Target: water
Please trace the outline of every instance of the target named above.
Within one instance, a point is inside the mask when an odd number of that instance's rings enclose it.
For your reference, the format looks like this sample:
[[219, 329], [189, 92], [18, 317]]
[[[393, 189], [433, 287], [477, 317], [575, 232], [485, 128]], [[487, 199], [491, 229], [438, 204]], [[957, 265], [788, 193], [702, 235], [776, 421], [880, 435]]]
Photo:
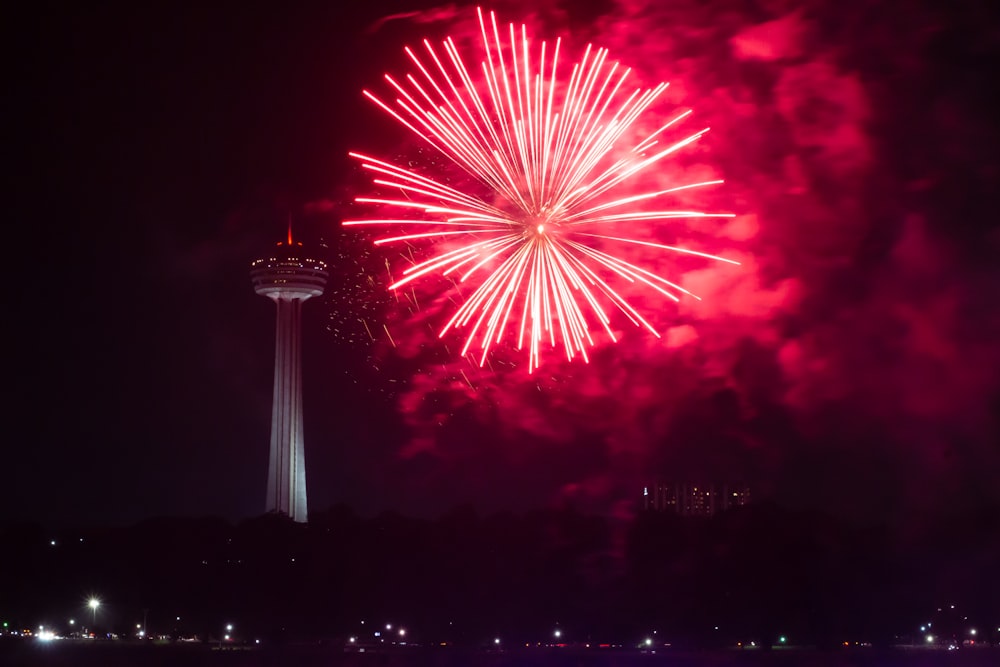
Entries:
[[1000, 664], [1000, 648], [984, 648], [949, 651], [942, 649], [873, 649], [820, 651], [792, 649], [769, 651], [663, 651], [655, 654], [588, 649], [527, 649], [496, 653], [434, 647], [375, 653], [344, 653], [340, 645], [316, 644], [286, 646], [278, 648], [232, 648], [224, 650], [206, 644], [181, 644], [159, 645], [122, 642], [19, 641], [0, 644], [0, 664], [4, 667], [134, 667], [523, 667], [939, 667], [995, 667]]

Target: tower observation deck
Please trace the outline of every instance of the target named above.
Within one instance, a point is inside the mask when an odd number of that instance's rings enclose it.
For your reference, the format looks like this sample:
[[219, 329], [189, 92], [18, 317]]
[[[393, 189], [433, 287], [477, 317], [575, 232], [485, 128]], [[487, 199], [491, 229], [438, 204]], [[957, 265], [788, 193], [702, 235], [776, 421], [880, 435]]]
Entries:
[[255, 293], [273, 299], [277, 307], [273, 396], [266, 507], [266, 511], [285, 514], [296, 522], [306, 522], [308, 514], [305, 474], [302, 410], [301, 357], [301, 310], [303, 302], [312, 297], [322, 295], [328, 278], [327, 264], [299, 243], [293, 243], [290, 231], [288, 241], [277, 244], [269, 254], [252, 262], [250, 274]]

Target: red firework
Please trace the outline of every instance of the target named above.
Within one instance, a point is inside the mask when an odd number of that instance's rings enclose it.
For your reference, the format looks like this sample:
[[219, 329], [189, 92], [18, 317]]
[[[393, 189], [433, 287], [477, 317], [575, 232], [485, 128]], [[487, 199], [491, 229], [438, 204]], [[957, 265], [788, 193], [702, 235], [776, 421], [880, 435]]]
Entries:
[[344, 221], [347, 226], [371, 225], [401, 227], [402, 233], [377, 239], [374, 244], [409, 243], [428, 244], [428, 257], [407, 267], [389, 289], [396, 290], [431, 273], [472, 285], [472, 291], [442, 328], [440, 337], [455, 329], [467, 329], [463, 356], [478, 342], [480, 366], [490, 350], [516, 328], [518, 350], [528, 346], [529, 372], [538, 367], [542, 342], [563, 346], [568, 359], [587, 358], [587, 347], [594, 344], [589, 325], [596, 322], [615, 340], [606, 308], [609, 304], [658, 337], [656, 329], [611, 285], [617, 280], [640, 284], [676, 302], [681, 294], [698, 298], [680, 286], [603, 248], [639, 246], [737, 264], [733, 260], [629, 236], [623, 228], [679, 218], [730, 217], [734, 214], [676, 210], [645, 210], [650, 203], [682, 190], [720, 184], [719, 180], [685, 184], [662, 190], [623, 195], [639, 174], [702, 136], [707, 128], [665, 147], [658, 146], [658, 136], [691, 113], [681, 113], [632, 146], [623, 146], [637, 121], [660, 97], [668, 84], [646, 89], [623, 90], [630, 71], [608, 61], [608, 51], [588, 47], [566, 81], [559, 76], [560, 40], [532, 50], [526, 28], [509, 25], [505, 41], [491, 12], [488, 23], [479, 9], [483, 52], [480, 74], [474, 78], [451, 37], [438, 50], [424, 39], [424, 60], [408, 48], [404, 50], [418, 70], [401, 80], [384, 76], [397, 96], [393, 105], [364, 90], [366, 97], [490, 190], [491, 202], [390, 162], [351, 152], [373, 176], [373, 183], [399, 192], [398, 198], [357, 197], [357, 202], [407, 210], [414, 216]]

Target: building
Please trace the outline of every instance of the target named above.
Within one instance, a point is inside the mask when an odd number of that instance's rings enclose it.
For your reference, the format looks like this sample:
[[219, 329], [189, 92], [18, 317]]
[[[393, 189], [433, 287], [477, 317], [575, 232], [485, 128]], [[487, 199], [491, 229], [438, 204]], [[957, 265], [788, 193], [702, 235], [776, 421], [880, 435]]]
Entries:
[[290, 227], [287, 241], [278, 243], [268, 255], [254, 261], [251, 266], [251, 279], [256, 293], [271, 298], [276, 304], [276, 326], [274, 380], [266, 507], [266, 511], [284, 514], [298, 522], [305, 522], [308, 518], [303, 435], [301, 365], [301, 305], [309, 298], [322, 295], [328, 278], [327, 264], [292, 239]]
[[640, 507], [645, 510], [673, 512], [681, 516], [692, 517], [707, 517], [732, 508], [748, 504], [751, 499], [750, 487], [745, 484], [719, 484], [694, 482], [678, 483], [659, 482], [651, 486], [644, 486]]

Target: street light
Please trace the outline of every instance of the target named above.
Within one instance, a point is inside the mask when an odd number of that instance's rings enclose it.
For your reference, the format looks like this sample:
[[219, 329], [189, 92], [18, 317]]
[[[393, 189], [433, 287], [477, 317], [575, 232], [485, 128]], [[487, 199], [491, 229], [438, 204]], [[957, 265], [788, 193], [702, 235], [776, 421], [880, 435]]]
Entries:
[[93, 596], [88, 602], [88, 606], [92, 609], [92, 625], [96, 625], [96, 612], [98, 608], [101, 604], [100, 600]]

